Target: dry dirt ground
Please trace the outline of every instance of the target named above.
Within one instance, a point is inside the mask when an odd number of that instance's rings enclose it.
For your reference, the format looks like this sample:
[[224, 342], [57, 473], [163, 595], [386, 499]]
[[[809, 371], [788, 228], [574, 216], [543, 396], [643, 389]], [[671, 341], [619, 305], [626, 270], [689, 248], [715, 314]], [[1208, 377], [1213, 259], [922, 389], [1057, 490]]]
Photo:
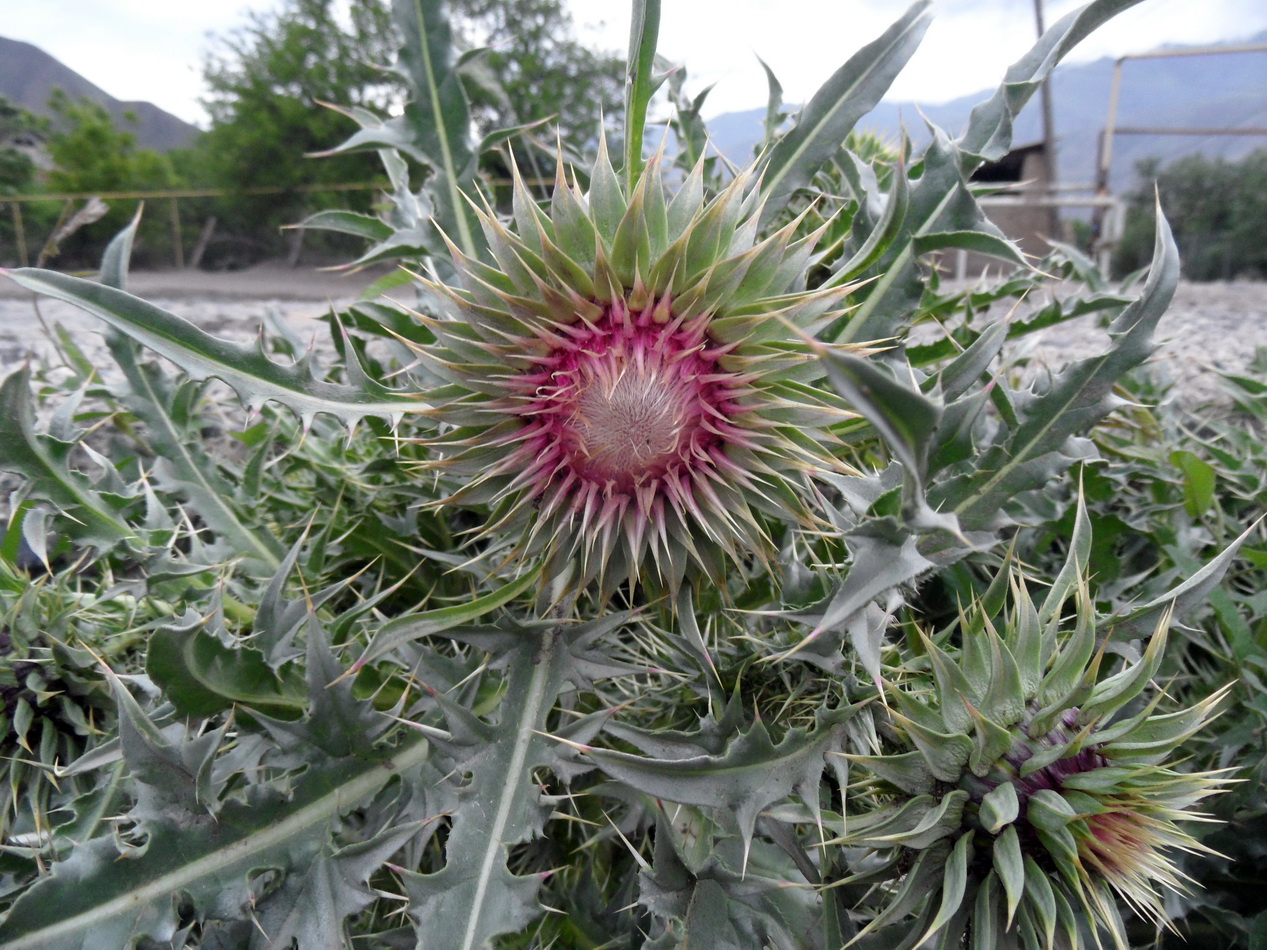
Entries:
[[[266, 310], [275, 310], [304, 336], [325, 333], [316, 322], [333, 304], [354, 300], [384, 271], [380, 270], [349, 274], [268, 265], [231, 273], [176, 271], [133, 274], [128, 290], [189, 320], [215, 334], [243, 339], [254, 335]], [[1267, 283], [1228, 282], [1203, 284], [1181, 283], [1171, 308], [1160, 323], [1158, 337], [1161, 344], [1152, 362], [1157, 372], [1173, 379], [1194, 405], [1218, 397], [1218, 373], [1243, 371], [1258, 347], [1267, 346]], [[98, 320], [66, 304], [42, 299], [36, 311], [33, 295], [0, 276], [0, 371], [11, 369], [30, 358], [47, 355], [50, 351], [41, 323], [63, 325], [91, 358], [102, 351]], [[1034, 348], [1032, 355], [1053, 367], [1103, 351], [1108, 339], [1092, 316], [1035, 335], [1019, 345]]]

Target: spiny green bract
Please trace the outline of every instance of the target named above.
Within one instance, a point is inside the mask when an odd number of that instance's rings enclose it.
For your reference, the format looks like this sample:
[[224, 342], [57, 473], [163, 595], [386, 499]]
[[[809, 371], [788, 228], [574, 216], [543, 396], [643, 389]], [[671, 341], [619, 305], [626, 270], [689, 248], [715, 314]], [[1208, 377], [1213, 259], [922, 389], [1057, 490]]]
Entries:
[[144, 612], [132, 597], [116, 590], [104, 595], [73, 577], [31, 577], [0, 556], [0, 753], [3, 787], [13, 790], [0, 810], [0, 833], [6, 843], [24, 856], [38, 853], [58, 795], [80, 787], [78, 780], [58, 775], [55, 769], [78, 758], [114, 726], [114, 702], [98, 671], [105, 658], [117, 663], [131, 651], [139, 638], [133, 627]]

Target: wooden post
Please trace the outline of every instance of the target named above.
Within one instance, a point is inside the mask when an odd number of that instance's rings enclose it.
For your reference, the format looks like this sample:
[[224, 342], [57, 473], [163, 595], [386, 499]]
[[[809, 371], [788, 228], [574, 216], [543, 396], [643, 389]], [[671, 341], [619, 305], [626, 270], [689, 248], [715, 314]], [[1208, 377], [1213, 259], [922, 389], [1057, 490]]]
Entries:
[[20, 265], [24, 267], [29, 266], [28, 250], [25, 237], [23, 217], [21, 211], [21, 206], [19, 202], [10, 202], [15, 231], [15, 237]]
[[182, 271], [185, 267], [181, 229], [178, 205], [178, 199], [174, 197], [170, 199], [172, 233], [176, 268]]
[[212, 215], [205, 222], [192, 252], [188, 265], [190, 269], [198, 269], [217, 225], [217, 217]]
[[[1052, 197], [1054, 193], [1052, 187], [1058, 183], [1057, 162], [1057, 145], [1054, 126], [1054, 112], [1051, 74], [1043, 82], [1040, 90], [1042, 113], [1043, 141], [1047, 170], [1048, 189], [1041, 195], [1044, 199]], [[1053, 203], [1048, 210], [1048, 222], [1049, 238], [1056, 240], [1064, 240], [1060, 225], [1060, 214], [1057, 206]], [[1040, 40], [1045, 31], [1042, 0], [1034, 0], [1034, 6], [1037, 34]]]
[[296, 227], [289, 230], [288, 239], [287, 265], [292, 268], [298, 267], [300, 260], [304, 233], [304, 229]]

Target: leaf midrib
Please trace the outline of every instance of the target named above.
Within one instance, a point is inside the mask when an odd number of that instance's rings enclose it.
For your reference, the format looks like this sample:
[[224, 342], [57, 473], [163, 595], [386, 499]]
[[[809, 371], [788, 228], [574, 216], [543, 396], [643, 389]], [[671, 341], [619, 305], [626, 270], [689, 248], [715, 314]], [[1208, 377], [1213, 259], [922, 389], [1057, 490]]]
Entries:
[[122, 894], [102, 904], [6, 943], [5, 950], [39, 950], [50, 945], [52, 940], [79, 932], [89, 934], [94, 924], [144, 907], [156, 899], [166, 899], [203, 877], [232, 866], [253, 854], [268, 853], [282, 842], [316, 825], [326, 823], [331, 816], [361, 800], [403, 772], [427, 759], [430, 746], [426, 740], [420, 739], [393, 758], [381, 763], [358, 777], [340, 785], [279, 821]]
[[502, 838], [510, 817], [510, 813], [521, 787], [520, 777], [532, 742], [536, 736], [538, 723], [544, 718], [541, 714], [553, 665], [551, 653], [559, 648], [557, 637], [551, 634], [540, 654], [535, 658], [532, 676], [519, 721], [515, 743], [493, 824], [488, 835], [477, 878], [471, 914], [463, 937], [462, 950], [474, 950], [478, 941], [485, 897], [502, 848]]
[[889, 65], [888, 54], [896, 47], [903, 43], [913, 28], [928, 17], [926, 10], [910, 20], [906, 27], [895, 35], [893, 41], [885, 47], [882, 54], [876, 57], [849, 87], [846, 93], [837, 97], [834, 105], [829, 108], [818, 122], [806, 130], [807, 134], [801, 142], [791, 153], [778, 172], [768, 180], [763, 189], [764, 194], [775, 194], [780, 184], [787, 176], [799, 160], [817, 139], [820, 130], [846, 105], [852, 100], [854, 91], [877, 71]]
[[221, 511], [223, 517], [234, 526], [240, 538], [256, 551], [256, 555], [269, 569], [276, 570], [281, 562], [274, 552], [252, 531], [244, 525], [220, 494], [207, 480], [202, 470], [189, 453], [187, 447], [179, 436], [172, 421], [153, 388], [150, 379], [137, 365], [136, 374], [145, 391], [144, 395], [166, 431], [169, 443], [175, 447], [183, 464], [185, 477], [195, 481], [209, 501]]
[[[328, 391], [342, 389], [333, 384], [314, 381], [307, 387], [294, 374], [282, 381], [258, 375], [235, 365], [234, 357], [241, 359], [241, 352], [227, 352], [223, 348], [231, 345], [204, 332], [192, 324], [187, 326], [209, 349], [190, 345], [174, 334], [170, 327], [154, 325], [141, 318], [131, 318], [115, 312], [109, 302], [98, 298], [119, 294], [156, 312], [150, 315], [162, 321], [188, 321], [119, 290], [67, 275], [33, 269], [6, 271], [9, 277], [27, 288], [79, 307], [194, 375], [215, 377], [265, 400], [277, 400], [306, 418], [321, 412], [328, 412], [345, 421], [367, 415], [395, 416], [428, 408], [421, 399], [402, 392], [398, 398], [388, 399], [377, 393], [347, 388], [342, 399], [316, 394], [323, 388]], [[269, 362], [269, 366], [276, 374], [286, 374], [287, 368]]]

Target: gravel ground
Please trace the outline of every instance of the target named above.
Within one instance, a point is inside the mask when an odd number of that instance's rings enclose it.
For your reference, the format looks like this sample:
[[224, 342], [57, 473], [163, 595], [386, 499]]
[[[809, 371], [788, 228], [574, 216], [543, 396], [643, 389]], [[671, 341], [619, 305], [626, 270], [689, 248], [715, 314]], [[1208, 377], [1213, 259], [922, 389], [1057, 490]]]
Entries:
[[[1220, 388], [1219, 373], [1243, 373], [1260, 347], [1267, 347], [1267, 283], [1238, 281], [1207, 283], [1181, 283], [1169, 309], [1160, 321], [1156, 335], [1159, 346], [1150, 361], [1159, 377], [1172, 380], [1180, 394], [1190, 406], [1227, 402]], [[1097, 318], [1093, 314], [1033, 335], [1033, 355], [1054, 367], [1103, 352], [1108, 343], [1108, 334], [1098, 326]]]
[[[335, 305], [358, 299], [363, 289], [383, 273], [382, 269], [349, 275], [264, 265], [247, 271], [228, 273], [184, 272], [135, 273], [130, 276], [128, 290], [222, 338], [252, 340], [269, 311], [285, 319], [303, 338], [326, 339], [325, 327], [317, 322]], [[0, 379], [30, 360], [47, 359], [56, 366], [56, 354], [44, 327], [62, 326], [92, 363], [100, 368], [108, 381], [114, 365], [105, 346], [101, 321], [69, 304], [34, 295], [0, 274]], [[9, 493], [19, 485], [18, 477], [0, 472], [0, 532], [7, 519]]]
[[[255, 334], [265, 313], [271, 309], [284, 317], [304, 337], [325, 332], [316, 322], [332, 304], [354, 300], [382, 271], [349, 275], [265, 266], [234, 273], [175, 272], [132, 275], [129, 290], [217, 335], [246, 340]], [[1267, 284], [1247, 282], [1181, 284], [1172, 305], [1159, 324], [1158, 338], [1161, 344], [1153, 360], [1159, 372], [1174, 379], [1186, 398], [1196, 406], [1218, 396], [1217, 373], [1242, 371], [1260, 346], [1267, 346]], [[8, 371], [30, 357], [51, 352], [40, 322], [62, 324], [91, 358], [104, 354], [97, 320], [67, 304], [49, 300], [39, 301], [37, 314], [33, 296], [10, 281], [0, 278], [0, 371]], [[1033, 348], [1032, 355], [1052, 368], [1103, 351], [1108, 338], [1092, 315], [1032, 336], [1018, 345]]]
[[[324, 328], [316, 322], [334, 305], [350, 302], [383, 273], [382, 269], [350, 275], [266, 265], [239, 272], [211, 273], [197, 271], [140, 273], [130, 276], [128, 290], [218, 336], [240, 340], [253, 338], [266, 314], [271, 311], [281, 316], [306, 339], [313, 334], [324, 337]], [[0, 371], [7, 372], [27, 359], [47, 356], [54, 351], [43, 328], [61, 325], [93, 362], [107, 367], [110, 361], [100, 334], [101, 321], [71, 305], [32, 294], [11, 281], [0, 276]]]
[[[317, 322], [335, 304], [353, 301], [382, 272], [342, 275], [269, 267], [229, 274], [183, 273], [136, 274], [131, 278], [129, 290], [219, 336], [241, 340], [253, 339], [269, 310], [279, 314], [304, 338], [326, 339], [325, 328]], [[1191, 408], [1225, 401], [1219, 390], [1218, 372], [1242, 372], [1258, 348], [1267, 346], [1267, 283], [1234, 282], [1180, 285], [1171, 308], [1161, 321], [1157, 335], [1160, 345], [1152, 361], [1159, 375], [1174, 380], [1180, 395]], [[34, 296], [0, 275], [0, 379], [26, 361], [55, 356], [43, 326], [61, 325], [108, 379], [112, 364], [100, 333], [101, 322], [70, 305]], [[1056, 368], [1068, 362], [1101, 353], [1109, 340], [1092, 315], [1017, 341], [1036, 359], [1034, 365]], [[17, 483], [14, 477], [0, 473], [0, 525], [7, 516], [7, 497]]]

